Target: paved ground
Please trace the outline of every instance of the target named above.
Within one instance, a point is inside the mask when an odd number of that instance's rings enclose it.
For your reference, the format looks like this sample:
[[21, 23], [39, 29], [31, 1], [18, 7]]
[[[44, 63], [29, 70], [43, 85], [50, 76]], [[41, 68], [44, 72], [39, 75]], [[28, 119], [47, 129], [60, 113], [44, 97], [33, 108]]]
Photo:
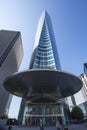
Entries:
[[69, 128], [69, 130], [87, 130], [86, 124], [74, 125], [76, 124], [68, 126]]
[[[74, 124], [72, 125], [68, 125], [69, 130], [87, 130], [86, 124]], [[13, 126], [12, 130], [40, 130], [40, 128], [38, 127], [31, 127], [17, 126]], [[44, 130], [56, 130], [56, 127], [45, 127]], [[62, 129], [61, 128], [61, 130], [62, 130]]]
[[[87, 123], [85, 124], [78, 124], [68, 125], [68, 130], [87, 130], [87, 126], [86, 128]], [[12, 126], [12, 130], [40, 130], [40, 127], [29, 127], [25, 126], [27, 127], [23, 126]], [[56, 130], [56, 127], [45, 127], [44, 130]], [[6, 129], [4, 130], [8, 130], [8, 126], [3, 127]], [[62, 129], [61, 128], [61, 130], [62, 130]]]

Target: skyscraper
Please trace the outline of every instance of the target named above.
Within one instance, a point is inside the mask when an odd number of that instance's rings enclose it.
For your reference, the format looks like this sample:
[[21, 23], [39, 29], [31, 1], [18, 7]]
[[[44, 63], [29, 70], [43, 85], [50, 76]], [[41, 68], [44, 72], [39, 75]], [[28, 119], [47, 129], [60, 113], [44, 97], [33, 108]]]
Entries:
[[28, 70], [18, 73], [14, 74], [10, 76], [4, 81], [4, 85], [7, 91], [8, 91], [13, 94], [18, 96], [23, 97], [21, 104], [19, 116], [19, 120], [22, 124], [26, 124], [30, 126], [36, 126], [40, 125], [40, 122], [43, 122], [43, 124], [48, 125], [55, 125], [56, 121], [58, 120], [63, 123], [66, 123], [68, 120], [68, 105], [66, 104], [65, 103], [63, 99], [68, 96], [72, 95], [81, 89], [82, 85], [82, 82], [79, 77], [76, 76], [67, 72], [61, 70], [61, 68], [58, 55], [57, 44], [56, 44], [53, 31], [50, 17], [46, 11], [44, 11], [41, 16], [39, 21], [35, 40], [33, 52], [31, 59], [30, 65]]
[[44, 10], [39, 20], [37, 31], [34, 45], [34, 52], [35, 56], [34, 60], [33, 57], [31, 63], [34, 62], [32, 63], [34, 64], [30, 65], [30, 69], [35, 68], [35, 69], [37, 68], [41, 68], [41, 69], [45, 68], [48, 69], [46, 68], [51, 69], [58, 69], [60, 70], [61, 68], [59, 59], [58, 54], [56, 42], [54, 36], [52, 25], [51, 20], [47, 12], [45, 11]]
[[[30, 64], [29, 69], [55, 69], [61, 70], [61, 66], [60, 64], [58, 52], [56, 43], [53, 31], [51, 20], [49, 15], [45, 9], [42, 13], [38, 23], [38, 25], [35, 40], [34, 44], [33, 53], [32, 55]], [[31, 103], [30, 104], [28, 109], [28, 100], [27, 103], [25, 99], [22, 99], [21, 106], [20, 105], [19, 120], [23, 119], [22, 120], [22, 124], [26, 124], [26, 123], [30, 125], [39, 125], [41, 116], [43, 112], [42, 111], [47, 111], [45, 110], [46, 108], [48, 112], [49, 111], [47, 114], [51, 114], [50, 113], [52, 110], [54, 114], [56, 110], [56, 115], [59, 114], [60, 114], [60, 120], [62, 120], [61, 117], [62, 117], [64, 113], [63, 110], [64, 100], [63, 99], [58, 101], [58, 106], [56, 105], [54, 100], [56, 100], [57, 100], [56, 97], [54, 98], [48, 95], [43, 96], [43, 99], [40, 94], [40, 97], [36, 97], [41, 103], [41, 105], [39, 104], [36, 105], [35, 108], [34, 108], [33, 104], [33, 97], [31, 97], [32, 103]], [[31, 116], [28, 120], [28, 117], [29, 111], [32, 111], [33, 114], [33, 109], [35, 109], [37, 109], [38, 112], [40, 111], [41, 115], [35, 115], [38, 116], [37, 119], [36, 123], [34, 124]], [[45, 116], [43, 120], [45, 125], [55, 125], [56, 119], [57, 121], [57, 116], [54, 115], [53, 119], [51, 119], [48, 115], [48, 120], [46, 123], [46, 118]], [[51, 102], [53, 102], [54, 101], [54, 107]], [[47, 105], [49, 101], [50, 103], [51, 104]], [[44, 107], [44, 109], [42, 110], [41, 109]], [[52, 121], [50, 120], [54, 120], [54, 122]], [[61, 102], [62, 104], [60, 107]], [[42, 102], [40, 101], [41, 99], [42, 101]], [[46, 99], [47, 101], [47, 102], [45, 101]], [[38, 101], [34, 101], [37, 102], [39, 102]], [[51, 105], [50, 106], [50, 107], [47, 106]], [[49, 89], [48, 91], [50, 91]], [[35, 102], [34, 104], [36, 104]], [[38, 114], [40, 113], [36, 113]], [[63, 120], [65, 120], [64, 118]], [[58, 111], [60, 112], [57, 112]]]
[[14, 31], [0, 30], [0, 116], [3, 116], [4, 114], [8, 114], [10, 103], [11, 103], [12, 95], [7, 92], [4, 88], [3, 86], [3, 82], [7, 76], [17, 71], [18, 71], [23, 55], [23, 50], [22, 45], [21, 36], [20, 32]]

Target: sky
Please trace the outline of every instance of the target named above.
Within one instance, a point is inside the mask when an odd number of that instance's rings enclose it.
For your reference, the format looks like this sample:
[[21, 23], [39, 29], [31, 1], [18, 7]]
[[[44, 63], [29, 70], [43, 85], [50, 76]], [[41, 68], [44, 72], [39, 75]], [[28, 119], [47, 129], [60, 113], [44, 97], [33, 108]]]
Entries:
[[[37, 28], [38, 21], [40, 16], [44, 9], [46, 9], [49, 14], [51, 18], [55, 37], [59, 54], [62, 70], [64, 70], [74, 74], [78, 76], [82, 73], [83, 73], [83, 63], [87, 61], [87, 0], [13, 0], [15, 1], [9, 0], [0, 0], [0, 29], [7, 30], [20, 31], [21, 33], [22, 41], [23, 45], [24, 55], [19, 71], [25, 70], [28, 69], [33, 48], [34, 44], [35, 36]], [[21, 98], [14, 96], [12, 100], [12, 101], [9, 112], [9, 117], [17, 117], [20, 105]]]

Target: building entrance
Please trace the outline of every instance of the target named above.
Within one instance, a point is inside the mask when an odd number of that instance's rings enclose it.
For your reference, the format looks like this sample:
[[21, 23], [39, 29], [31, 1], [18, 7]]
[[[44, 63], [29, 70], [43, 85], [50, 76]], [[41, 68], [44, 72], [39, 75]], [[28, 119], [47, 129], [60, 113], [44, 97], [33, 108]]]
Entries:
[[59, 120], [61, 124], [62, 122], [62, 115], [44, 115], [46, 116], [40, 115], [36, 115], [30, 116], [31, 115], [25, 117], [25, 125], [34, 126], [40, 126], [40, 123], [43, 123], [43, 125], [48, 126], [55, 126], [58, 119]]
[[56, 124], [57, 120], [61, 122], [59, 123], [63, 123], [64, 121], [64, 115], [63, 106], [61, 105], [56, 104], [58, 103], [53, 104], [55, 103], [51, 104], [40, 104], [26, 105], [24, 113], [23, 120], [22, 124], [24, 125], [35, 126], [40, 126], [40, 122], [42, 122], [44, 125], [49, 126], [54, 126]]

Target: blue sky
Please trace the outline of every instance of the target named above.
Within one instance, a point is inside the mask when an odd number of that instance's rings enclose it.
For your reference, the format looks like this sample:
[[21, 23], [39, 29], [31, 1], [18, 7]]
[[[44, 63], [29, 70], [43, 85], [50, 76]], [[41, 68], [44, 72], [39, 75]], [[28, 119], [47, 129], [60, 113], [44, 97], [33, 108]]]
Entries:
[[[23, 0], [14, 0], [16, 1], [8, 0], [0, 0], [0, 29], [10, 30], [19, 31], [21, 32], [22, 39], [24, 52], [24, 56], [19, 71], [23, 70], [28, 69], [34, 43], [35, 35], [39, 18], [43, 10], [46, 9], [48, 12], [51, 18], [56, 41], [58, 49], [61, 65], [62, 69], [77, 75], [78, 77], [82, 72], [83, 74], [83, 63], [87, 61], [87, 0]], [[18, 112], [21, 99], [15, 96], [14, 95], [10, 109], [9, 117], [17, 117]]]

